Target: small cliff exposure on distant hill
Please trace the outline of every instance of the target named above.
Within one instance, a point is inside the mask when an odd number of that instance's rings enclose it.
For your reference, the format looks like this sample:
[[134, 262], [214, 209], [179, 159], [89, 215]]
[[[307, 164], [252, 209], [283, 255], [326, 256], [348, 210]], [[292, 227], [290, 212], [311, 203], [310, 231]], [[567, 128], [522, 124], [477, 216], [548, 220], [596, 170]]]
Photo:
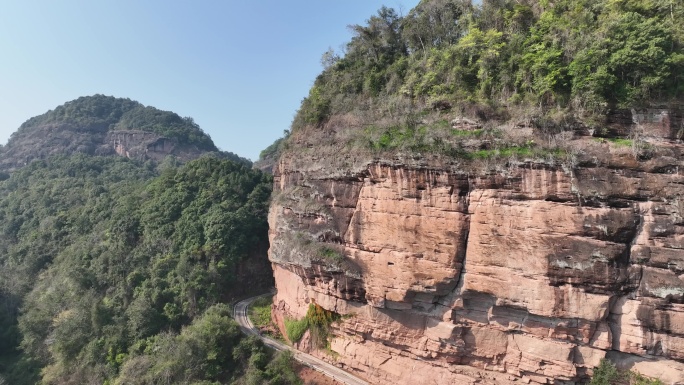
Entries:
[[172, 112], [158, 110], [127, 99], [98, 95], [73, 100], [42, 115], [29, 119], [11, 137], [8, 143], [0, 153], [0, 167], [11, 172], [26, 165], [35, 159], [44, 159], [54, 155], [63, 154], [82, 153], [92, 155], [118, 155], [137, 160], [151, 160], [160, 161], [170, 155], [182, 161], [187, 161], [198, 157], [205, 152], [218, 151], [211, 140], [194, 122], [191, 118], [183, 118]]
[[[682, 84], [672, 58], [682, 56], [681, 26], [669, 20], [684, 12], [680, 5], [669, 8], [632, 2], [485, 2], [480, 6], [448, 1], [423, 1], [403, 18], [385, 7], [364, 26], [353, 26], [356, 32], [343, 58], [327, 52], [328, 65], [304, 100], [274, 170], [274, 193], [269, 214], [270, 252], [277, 287], [272, 316], [287, 336], [296, 320], [310, 319], [312, 309], [321, 308], [335, 314], [322, 338], [316, 328], [290, 339], [298, 346], [378, 384], [586, 384], [605, 358], [621, 369], [672, 384], [684, 384], [684, 164]], [[660, 53], [639, 65], [627, 50], [639, 41]], [[621, 44], [606, 36], [604, 22], [629, 31]], [[643, 40], [649, 33], [661, 34], [667, 46]]]

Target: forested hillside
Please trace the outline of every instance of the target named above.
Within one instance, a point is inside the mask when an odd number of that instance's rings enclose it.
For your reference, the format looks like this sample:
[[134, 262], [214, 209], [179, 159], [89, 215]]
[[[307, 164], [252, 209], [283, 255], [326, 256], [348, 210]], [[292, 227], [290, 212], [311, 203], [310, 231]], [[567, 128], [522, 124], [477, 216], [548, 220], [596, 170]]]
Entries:
[[81, 154], [96, 155], [117, 155], [158, 164], [166, 160], [184, 162], [194, 159], [208, 152], [214, 153], [218, 156], [247, 164], [251, 162], [232, 153], [218, 150], [209, 136], [189, 117], [183, 118], [171, 111], [164, 111], [126, 98], [98, 95], [77, 98], [43, 114], [29, 119], [14, 132], [5, 146], [0, 147], [0, 175], [6, 177], [8, 173], [24, 166], [37, 159], [45, 159], [57, 155]]
[[323, 55], [324, 70], [310, 91], [295, 122], [295, 128], [304, 124], [321, 123], [331, 116], [363, 107], [373, 99], [372, 109], [391, 115], [401, 105], [396, 98], [407, 97], [440, 109], [459, 103], [480, 103], [491, 107], [538, 106], [546, 108], [570, 108], [580, 113], [603, 112], [610, 107], [628, 107], [676, 100], [683, 92], [684, 44], [684, 8], [680, 2], [665, 0], [590, 1], [586, 0], [532, 1], [485, 0], [477, 7], [467, 0], [424, 0], [403, 18], [393, 9], [383, 8], [364, 25], [351, 26], [354, 35], [342, 57], [331, 51]]
[[[477, 3], [467, 0], [424, 0], [404, 15], [384, 6], [363, 25], [349, 26], [354, 35], [342, 52], [330, 50], [322, 56], [323, 70], [310, 90], [292, 124], [292, 133], [303, 142], [334, 144], [357, 156], [365, 151], [376, 156], [399, 151], [440, 154], [463, 160], [486, 158], [502, 153], [520, 157], [553, 155], [564, 138], [555, 136], [564, 131], [587, 129], [599, 137], [609, 136], [606, 117], [615, 111], [654, 107], [672, 107], [680, 104], [684, 87], [684, 6], [680, 1], [662, 0], [590, 0], [486, 0]], [[512, 133], [502, 129], [503, 123], [510, 127], [529, 127], [535, 130], [534, 135], [520, 135], [521, 130]], [[545, 140], [548, 150], [531, 148], [533, 139], [538, 147]], [[485, 149], [477, 146], [487, 141]], [[282, 143], [272, 149], [285, 148]]]
[[[52, 156], [34, 161], [18, 170], [0, 184], [0, 384], [70, 384], [255, 383], [277, 379], [281, 383], [297, 383], [289, 356], [274, 357], [257, 340], [244, 337], [230, 316], [229, 302], [256, 291], [263, 292], [272, 286], [272, 276], [266, 254], [268, 246], [266, 217], [272, 182], [269, 176], [251, 168], [247, 161], [235, 162], [220, 154], [208, 154], [179, 167], [173, 159], [160, 163], [110, 156], [76, 154]], [[186, 119], [176, 123], [171, 113], [156, 112], [125, 99], [103, 99], [109, 110], [97, 109], [97, 97], [65, 105], [23, 124], [20, 133], [34, 126], [62, 120], [77, 122], [84, 136], [94, 134], [88, 129], [100, 123], [112, 129], [125, 123], [193, 141], [201, 148], [216, 150], [211, 140]], [[194, 140], [192, 132], [202, 134]]]
[[118, 98], [101, 95], [95, 95], [76, 99], [38, 116], [31, 118], [22, 124], [14, 136], [18, 136], [39, 126], [67, 124], [77, 127], [83, 127], [89, 130], [95, 127], [105, 131], [114, 130], [136, 130], [153, 132], [166, 137], [176, 139], [184, 143], [197, 146], [200, 150], [209, 151], [217, 151], [216, 147], [210, 139], [190, 117], [182, 118], [174, 112], [160, 110], [150, 106], [145, 106], [138, 102], [125, 98]]

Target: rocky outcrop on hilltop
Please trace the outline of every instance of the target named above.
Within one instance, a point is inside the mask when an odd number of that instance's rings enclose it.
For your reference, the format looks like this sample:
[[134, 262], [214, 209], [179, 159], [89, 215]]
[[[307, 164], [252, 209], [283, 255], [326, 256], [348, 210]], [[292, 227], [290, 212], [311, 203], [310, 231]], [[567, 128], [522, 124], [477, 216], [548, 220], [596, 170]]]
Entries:
[[270, 255], [277, 287], [273, 316], [281, 326], [284, 318], [303, 318], [311, 302], [344, 316], [332, 326], [330, 349], [337, 354], [317, 353], [376, 384], [497, 384], [540, 383], [573, 384], [586, 382], [602, 358], [670, 384], [684, 384], [684, 178], [683, 145], [679, 139], [682, 120], [679, 110], [622, 111], [611, 115], [604, 136], [619, 137], [641, 135], [628, 146], [593, 136], [600, 134], [580, 127], [568, 139], [573, 154], [551, 161], [531, 159], [471, 169], [455, 159], [400, 154], [390, 158], [331, 150], [303, 133], [291, 139], [295, 150], [285, 151], [275, 171], [275, 193], [269, 217], [271, 245]]
[[145, 160], [150, 159], [158, 161], [162, 160], [167, 156], [172, 155], [182, 160], [186, 161], [198, 157], [203, 152], [194, 146], [189, 146], [172, 139], [153, 133], [143, 131], [127, 130], [112, 131], [108, 133], [104, 144], [100, 147], [100, 151], [104, 153], [109, 152], [113, 150], [117, 155], [123, 156], [128, 158]]
[[186, 145], [154, 133], [131, 130], [111, 131], [94, 129], [90, 130], [76, 130], [71, 126], [45, 126], [32, 132], [25, 138], [16, 135], [0, 154], [0, 168], [10, 172], [26, 165], [35, 159], [45, 159], [51, 156], [78, 153], [93, 155], [118, 155], [137, 160], [150, 160], [160, 161], [171, 154], [184, 162], [198, 157], [206, 152], [195, 147]]
[[[218, 151], [209, 136], [205, 134], [191, 118], [183, 118], [172, 112], [159, 110], [153, 107], [145, 106], [132, 100], [101, 95], [94, 95], [73, 100], [43, 114], [27, 120], [10, 138], [7, 144], [0, 150], [0, 170], [11, 173], [37, 159], [45, 159], [55, 155], [67, 155], [78, 153], [93, 155], [120, 155], [131, 159], [161, 161], [167, 156], [172, 156], [182, 162], [194, 159], [205, 153]], [[239, 161], [243, 161], [233, 154], [225, 153], [225, 157]]]

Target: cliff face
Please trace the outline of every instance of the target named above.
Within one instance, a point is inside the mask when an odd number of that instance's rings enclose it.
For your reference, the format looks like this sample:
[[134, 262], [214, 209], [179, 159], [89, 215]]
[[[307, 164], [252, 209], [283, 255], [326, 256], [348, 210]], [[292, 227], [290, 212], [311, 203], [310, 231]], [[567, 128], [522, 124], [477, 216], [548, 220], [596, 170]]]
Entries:
[[650, 156], [635, 156], [631, 148], [621, 147], [578, 130], [571, 142], [579, 151], [565, 162], [524, 162], [478, 172], [448, 161], [413, 157], [375, 159], [337, 153], [303, 135], [293, 139], [294, 147], [283, 155], [275, 171], [275, 196], [269, 214], [272, 259], [277, 289], [274, 317], [281, 324], [284, 317], [302, 318], [311, 302], [345, 316], [333, 326], [331, 348], [337, 355], [320, 354], [376, 384], [435, 384], [582, 383], [606, 356], [622, 367], [660, 378], [666, 383], [684, 383], [684, 180], [683, 145], [678, 139], [681, 117], [677, 111], [623, 112], [612, 116], [609, 131], [616, 135], [630, 131], [637, 122]]
[[109, 131], [103, 146], [104, 151], [113, 149], [118, 155], [136, 159], [149, 159], [160, 161], [169, 155], [173, 155], [185, 161], [198, 157], [203, 152], [193, 146], [187, 146], [175, 140], [164, 137], [154, 133], [130, 130]]
[[[0, 169], [4, 172], [12, 172], [36, 159], [45, 159], [51, 156], [79, 153], [91, 155], [118, 155], [138, 160], [148, 160], [159, 161], [170, 155], [183, 162], [194, 159], [205, 153], [218, 151], [212, 141], [191, 118], [182, 118], [173, 112], [159, 110], [128, 99], [99, 95], [85, 96], [65, 103], [45, 113], [28, 119], [11, 136], [6, 146], [0, 148]], [[229, 158], [238, 158], [230, 154], [224, 154]]]
[[93, 155], [118, 155], [139, 160], [150, 160], [160, 161], [170, 154], [184, 161], [188, 161], [198, 157], [207, 151], [200, 150], [196, 146], [180, 143], [176, 140], [167, 138], [155, 133], [133, 130], [124, 130], [110, 131], [106, 125], [77, 126], [70, 124], [47, 124], [33, 129], [15, 133], [0, 154], [0, 168], [7, 171], [13, 171], [27, 164], [36, 159], [44, 159], [54, 155], [63, 154], [83, 153]]

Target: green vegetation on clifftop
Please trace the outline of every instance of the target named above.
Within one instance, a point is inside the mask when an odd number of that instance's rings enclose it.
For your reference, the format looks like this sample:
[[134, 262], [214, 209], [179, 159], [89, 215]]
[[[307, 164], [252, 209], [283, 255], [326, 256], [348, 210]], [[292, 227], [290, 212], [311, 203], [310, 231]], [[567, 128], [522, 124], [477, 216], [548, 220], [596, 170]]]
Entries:
[[[341, 54], [329, 49], [322, 57], [323, 70], [315, 81], [292, 123], [290, 136], [276, 146], [286, 153], [297, 153], [293, 161], [303, 167], [309, 159], [317, 163], [309, 166], [335, 174], [353, 173], [373, 159], [400, 163], [438, 159], [466, 171], [498, 168], [532, 161], [558, 165], [566, 161], [573, 133], [589, 132], [598, 137], [608, 136], [606, 125], [610, 114], [642, 108], [675, 108], [681, 105], [684, 87], [684, 27], [680, 21], [684, 16], [684, 4], [667, 0], [632, 1], [546, 0], [487, 0], [477, 3], [466, 0], [423, 0], [405, 16], [384, 6], [364, 24], [350, 26], [354, 35]], [[641, 157], [641, 143], [635, 143], [634, 154]], [[639, 133], [621, 133], [624, 140]]]
[[424, 107], [441, 109], [477, 105], [488, 106], [491, 114], [518, 106], [540, 106], [544, 108], [568, 108], [579, 113], [600, 113], [611, 107], [632, 107], [653, 102], [664, 103], [680, 98], [684, 89], [684, 82], [681, 75], [684, 69], [684, 28], [680, 21], [684, 15], [684, 5], [667, 0], [632, 1], [586, 0], [537, 1], [487, 0], [476, 6], [467, 0], [423, 0], [403, 18], [392, 9], [383, 7], [363, 25], [350, 26], [354, 34], [343, 57], [331, 51], [324, 55], [324, 71], [319, 75], [295, 118], [292, 128], [323, 124], [332, 116], [348, 113], [360, 114], [369, 110], [379, 119], [403, 114]]

